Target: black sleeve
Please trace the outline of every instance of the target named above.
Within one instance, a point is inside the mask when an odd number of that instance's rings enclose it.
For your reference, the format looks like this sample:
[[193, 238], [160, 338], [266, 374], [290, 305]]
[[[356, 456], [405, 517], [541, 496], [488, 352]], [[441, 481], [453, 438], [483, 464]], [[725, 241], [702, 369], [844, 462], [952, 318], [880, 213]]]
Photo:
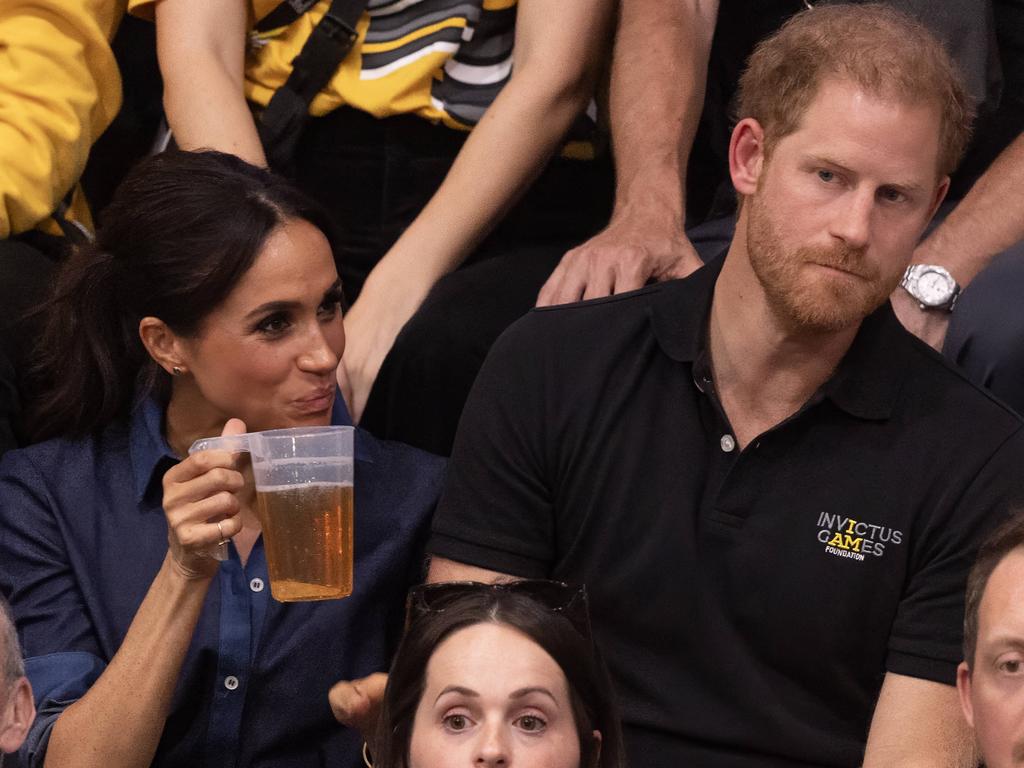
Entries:
[[548, 575], [555, 556], [553, 509], [548, 469], [547, 429], [549, 409], [545, 394], [545, 378], [551, 373], [545, 352], [542, 313], [533, 312], [509, 328], [493, 346], [474, 384], [459, 424], [445, 486], [434, 521], [428, 549], [432, 555], [517, 576], [540, 578]]
[[886, 668], [889, 672], [955, 685], [957, 666], [962, 659], [962, 640], [966, 579], [980, 545], [993, 530], [1024, 503], [1024, 429], [1017, 429], [990, 457], [959, 499], [952, 499], [942, 512], [937, 510], [923, 530], [916, 534], [911, 572], [892, 627]]

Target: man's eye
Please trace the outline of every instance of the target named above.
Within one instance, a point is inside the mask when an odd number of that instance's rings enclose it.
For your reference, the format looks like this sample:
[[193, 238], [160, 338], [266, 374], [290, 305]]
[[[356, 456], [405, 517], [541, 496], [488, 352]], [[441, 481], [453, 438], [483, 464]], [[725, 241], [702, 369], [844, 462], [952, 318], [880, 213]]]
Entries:
[[899, 190], [890, 188], [880, 190], [880, 195], [886, 202], [900, 202], [904, 199], [904, 195]]
[[998, 665], [999, 671], [1010, 675], [1016, 675], [1024, 671], [1024, 662], [1018, 659], [1009, 659], [1001, 661]]
[[546, 727], [546, 722], [538, 716], [534, 715], [524, 715], [516, 719], [516, 723], [521, 730], [528, 732], [537, 732], [542, 730]]
[[822, 169], [817, 172], [819, 179], [827, 183], [834, 181], [836, 177], [834, 172], [827, 170]]
[[459, 714], [451, 714], [444, 717], [442, 721], [446, 728], [452, 731], [458, 732], [464, 730], [469, 727], [469, 720], [465, 715]]

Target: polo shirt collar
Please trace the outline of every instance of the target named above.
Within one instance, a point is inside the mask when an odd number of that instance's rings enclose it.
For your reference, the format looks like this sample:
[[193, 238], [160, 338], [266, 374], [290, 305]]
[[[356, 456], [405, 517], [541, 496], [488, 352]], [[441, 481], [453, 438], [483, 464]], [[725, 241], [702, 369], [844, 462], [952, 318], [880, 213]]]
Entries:
[[[887, 300], [882, 306], [864, 320], [850, 348], [840, 362], [834, 374], [821, 388], [821, 393], [841, 409], [858, 418], [883, 420], [891, 415], [905, 376], [905, 356], [912, 353], [906, 334]], [[706, 329], [715, 285], [722, 268], [724, 256], [709, 262], [686, 279], [665, 283], [649, 309], [653, 329], [661, 349], [674, 361], [694, 363], [699, 359], [706, 345]]]
[[886, 302], [863, 321], [851, 346], [840, 362], [834, 374], [822, 387], [822, 393], [840, 408], [855, 417], [871, 420], [884, 420], [891, 416], [906, 375], [906, 360], [908, 355], [914, 354], [909, 336], [895, 316], [890, 303]]
[[724, 257], [719, 257], [709, 262], [686, 278], [661, 284], [661, 288], [648, 310], [656, 339], [666, 355], [678, 362], [694, 362], [700, 355], [705, 345], [705, 332], [715, 285], [722, 268]]
[[[165, 407], [151, 394], [142, 400], [132, 412], [129, 433], [129, 446], [137, 503], [141, 503], [147, 491], [155, 481], [161, 479], [167, 468], [167, 461], [177, 463], [180, 459], [169, 446], [163, 434], [163, 426]], [[355, 440], [355, 457], [357, 461], [373, 463], [377, 448], [370, 436], [357, 429]], [[340, 391], [336, 395], [330, 424], [340, 426], [352, 426], [352, 421]], [[155, 477], [159, 469], [159, 477]]]

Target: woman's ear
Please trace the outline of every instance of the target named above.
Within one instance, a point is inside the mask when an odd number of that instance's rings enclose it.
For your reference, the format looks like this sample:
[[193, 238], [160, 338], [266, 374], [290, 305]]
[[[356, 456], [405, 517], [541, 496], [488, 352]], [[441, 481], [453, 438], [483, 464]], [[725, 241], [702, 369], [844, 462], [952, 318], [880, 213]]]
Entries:
[[149, 354], [168, 374], [176, 376], [186, 372], [185, 353], [181, 339], [167, 326], [165, 322], [155, 317], [148, 316], [141, 319], [139, 325], [139, 338]]
[[729, 148], [729, 162], [731, 179], [738, 194], [742, 196], [749, 196], [756, 192], [759, 178], [761, 174], [765, 158], [765, 135], [761, 124], [753, 118], [745, 118], [739, 122], [733, 131]]

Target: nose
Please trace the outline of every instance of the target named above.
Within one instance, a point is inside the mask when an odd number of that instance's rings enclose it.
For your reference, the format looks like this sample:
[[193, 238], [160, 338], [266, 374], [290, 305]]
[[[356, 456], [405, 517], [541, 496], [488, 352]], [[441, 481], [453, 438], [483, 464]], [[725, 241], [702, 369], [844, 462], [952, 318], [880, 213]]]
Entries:
[[869, 243], [875, 203], [873, 191], [866, 190], [857, 190], [854, 194], [846, 195], [837, 202], [838, 209], [831, 222], [831, 235], [845, 242], [850, 249], [862, 249]]
[[491, 768], [497, 766], [508, 768], [511, 762], [511, 756], [507, 742], [507, 734], [502, 723], [485, 723], [481, 728], [474, 758], [474, 766]]
[[304, 371], [320, 374], [333, 372], [337, 367], [340, 361], [340, 352], [344, 345], [344, 336], [340, 323], [329, 325], [316, 323], [307, 335], [307, 342], [302, 352], [298, 358], [298, 367]]

